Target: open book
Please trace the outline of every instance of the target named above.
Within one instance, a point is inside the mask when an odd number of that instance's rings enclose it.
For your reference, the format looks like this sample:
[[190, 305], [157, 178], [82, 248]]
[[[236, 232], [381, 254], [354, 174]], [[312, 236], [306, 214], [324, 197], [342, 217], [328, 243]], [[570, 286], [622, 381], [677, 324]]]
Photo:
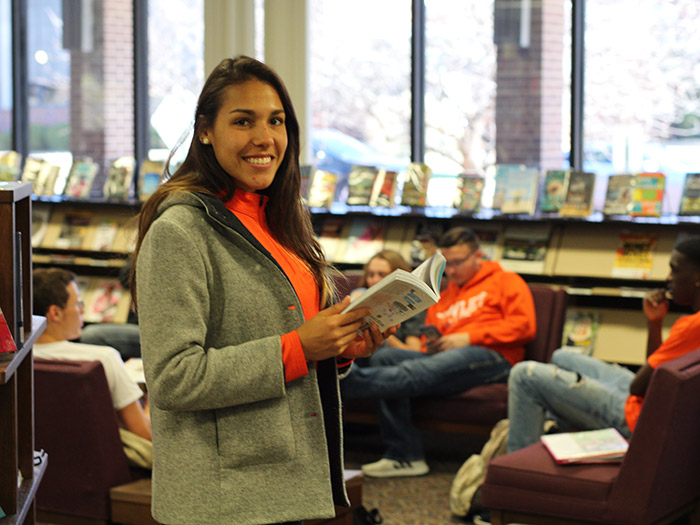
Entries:
[[541, 436], [541, 440], [556, 462], [561, 464], [576, 463], [586, 463], [620, 461], [623, 459], [628, 447], [628, 443], [615, 428], [607, 428], [598, 430], [553, 434]]
[[368, 325], [374, 321], [382, 332], [394, 325], [398, 324], [425, 310], [440, 299], [440, 284], [445, 264], [445, 259], [438, 251], [411, 272], [400, 269], [395, 270], [352, 301], [343, 313], [362, 307], [370, 308], [373, 312], [364, 319]]

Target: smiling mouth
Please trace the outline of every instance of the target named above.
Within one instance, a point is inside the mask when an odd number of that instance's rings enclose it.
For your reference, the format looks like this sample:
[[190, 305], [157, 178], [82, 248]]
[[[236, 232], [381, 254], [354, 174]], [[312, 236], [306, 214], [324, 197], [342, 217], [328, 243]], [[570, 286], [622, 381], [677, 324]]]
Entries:
[[258, 165], [266, 165], [271, 163], [272, 161], [272, 157], [270, 156], [263, 156], [261, 157], [248, 157], [244, 158], [245, 161], [251, 164]]

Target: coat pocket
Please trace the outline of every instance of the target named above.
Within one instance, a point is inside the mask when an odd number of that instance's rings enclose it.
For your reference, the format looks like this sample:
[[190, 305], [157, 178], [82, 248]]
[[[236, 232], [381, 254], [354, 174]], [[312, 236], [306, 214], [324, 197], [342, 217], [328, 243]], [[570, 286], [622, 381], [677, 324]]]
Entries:
[[296, 453], [295, 440], [288, 399], [285, 395], [284, 397], [271, 399], [245, 405], [216, 410], [217, 440], [223, 467], [234, 468], [244, 466], [286, 462], [294, 458]]

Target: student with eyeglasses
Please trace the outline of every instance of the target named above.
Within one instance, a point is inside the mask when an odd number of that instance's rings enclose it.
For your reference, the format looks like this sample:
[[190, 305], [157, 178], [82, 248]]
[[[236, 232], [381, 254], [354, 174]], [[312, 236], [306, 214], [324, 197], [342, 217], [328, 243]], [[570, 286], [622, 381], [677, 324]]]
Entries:
[[519, 275], [503, 270], [498, 262], [484, 259], [473, 230], [459, 227], [448, 231], [439, 239], [439, 246], [446, 261], [445, 272], [448, 284], [439, 301], [427, 310], [422, 350], [418, 352], [384, 346], [369, 358], [369, 367], [354, 367], [340, 383], [344, 399], [361, 398], [377, 399], [381, 433], [386, 449], [381, 460], [362, 466], [363, 474], [373, 477], [417, 476], [429, 473], [419, 432], [412, 424], [410, 398], [424, 396], [442, 396], [460, 393], [482, 384], [506, 382], [512, 366], [524, 359], [524, 345], [534, 338], [536, 326], [534, 303], [529, 287]]

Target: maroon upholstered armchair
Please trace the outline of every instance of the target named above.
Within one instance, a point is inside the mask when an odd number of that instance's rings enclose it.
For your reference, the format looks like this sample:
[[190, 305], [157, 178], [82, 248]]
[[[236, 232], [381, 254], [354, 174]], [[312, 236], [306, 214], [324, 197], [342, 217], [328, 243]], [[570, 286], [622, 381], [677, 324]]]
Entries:
[[700, 349], [660, 366], [655, 370], [628, 452], [621, 464], [557, 465], [541, 443], [498, 457], [490, 462], [481, 492], [481, 504], [491, 509], [491, 519], [493, 524], [508, 523], [534, 524], [547, 523], [585, 523], [632, 524], [670, 523], [674, 518], [694, 513], [694, 523], [700, 522], [700, 511], [697, 506], [700, 496]]
[[149, 471], [131, 468], [123, 451], [118, 429], [118, 422], [101, 362], [60, 361], [36, 359], [34, 364], [35, 376], [35, 447], [48, 453], [48, 465], [36, 498], [39, 520], [54, 523], [69, 523], [89, 519], [92, 524], [110, 520], [110, 488], [150, 475]]
[[[479, 386], [457, 395], [437, 398], [429, 397], [415, 399], [411, 405], [415, 424], [421, 428], [432, 430], [482, 435], [488, 435], [493, 427], [498, 421], [507, 417], [507, 406], [508, 392], [506, 384], [491, 384]], [[525, 346], [525, 359], [548, 362], [554, 350], [560, 347], [568, 300], [568, 295], [563, 289], [556, 289], [543, 285], [530, 284], [530, 288], [534, 299], [537, 327], [535, 339]], [[345, 422], [366, 423], [376, 423], [376, 405], [373, 400], [348, 400], [344, 404], [344, 418]]]

